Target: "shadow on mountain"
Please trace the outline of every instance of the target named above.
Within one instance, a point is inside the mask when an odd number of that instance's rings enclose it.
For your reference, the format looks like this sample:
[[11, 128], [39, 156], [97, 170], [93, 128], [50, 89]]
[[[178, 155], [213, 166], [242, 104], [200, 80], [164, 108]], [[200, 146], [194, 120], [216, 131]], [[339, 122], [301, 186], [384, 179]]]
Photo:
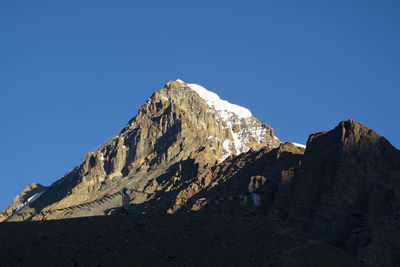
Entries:
[[[286, 143], [275, 149], [271, 150], [264, 149], [259, 151], [246, 153], [225, 162], [218, 168], [214, 172], [217, 182], [214, 186], [210, 186], [205, 189], [188, 201], [194, 210], [204, 211], [213, 211], [219, 213], [234, 213], [238, 212], [243, 213], [256, 212], [257, 214], [268, 215], [273, 218], [273, 211], [277, 211], [279, 207], [287, 202], [294, 182], [293, 181], [297, 174], [299, 165], [303, 157], [304, 149], [299, 148], [290, 143]], [[261, 197], [260, 205], [255, 208], [252, 201], [252, 192]]]
[[[148, 183], [148, 184], [144, 191], [155, 185], [159, 185], [164, 190], [151, 189], [154, 190], [155, 197], [152, 198], [144, 203], [138, 204], [132, 204], [129, 208], [136, 212], [159, 213], [165, 213], [169, 207], [173, 205], [178, 196], [181, 191], [187, 189], [190, 185], [196, 181], [200, 170], [208, 167], [195, 162], [195, 159], [189, 159], [181, 161], [171, 165], [164, 173]], [[163, 188], [169, 188], [166, 190]]]

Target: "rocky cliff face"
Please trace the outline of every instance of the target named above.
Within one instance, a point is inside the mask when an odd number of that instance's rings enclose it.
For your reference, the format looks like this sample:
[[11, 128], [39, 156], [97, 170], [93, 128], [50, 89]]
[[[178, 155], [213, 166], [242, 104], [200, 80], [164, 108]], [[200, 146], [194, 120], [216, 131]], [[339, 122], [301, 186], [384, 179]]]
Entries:
[[400, 151], [396, 149], [385, 139], [373, 131], [352, 120], [348, 120], [340, 123], [335, 129], [310, 135], [306, 150], [289, 143], [281, 144], [278, 148], [246, 153], [226, 161], [209, 171], [208, 182], [200, 193], [189, 196], [186, 206], [193, 210], [213, 210], [219, 212], [240, 211], [243, 201], [217, 201], [232, 196], [245, 195], [249, 188], [261, 196], [261, 204], [258, 211], [273, 220], [298, 229], [316, 239], [321, 239], [342, 249], [355, 256], [364, 263], [391, 266], [400, 264], [400, 181]]
[[[120, 191], [122, 187], [128, 188], [132, 213], [176, 214], [189, 212], [246, 213], [251, 212], [265, 216], [274, 222], [296, 228], [316, 239], [320, 239], [340, 248], [366, 264], [400, 265], [400, 151], [396, 149], [385, 139], [373, 131], [352, 120], [343, 121], [331, 131], [310, 134], [306, 148], [290, 143], [281, 143], [274, 135], [270, 126], [258, 122], [247, 109], [229, 103], [198, 85], [187, 84], [179, 80], [168, 82], [164, 88], [154, 94], [120, 133], [94, 152], [88, 153], [85, 161], [47, 188], [34, 184], [22, 192], [2, 213], [1, 221], [43, 220], [111, 214], [118, 212], [121, 205]], [[259, 207], [253, 207], [251, 191], [261, 198]]]
[[[119, 205], [118, 199], [107, 199], [125, 186], [133, 192], [142, 192], [132, 195], [135, 204], [143, 204], [157, 196], [156, 191], [168, 192], [178, 180], [191, 180], [197, 173], [197, 169], [206, 166], [211, 166], [223, 161], [231, 155], [238, 155], [251, 149], [272, 148], [278, 146], [280, 142], [274, 135], [271, 127], [256, 120], [249, 110], [220, 99], [217, 95], [198, 85], [185, 83], [178, 80], [168, 82], [163, 89], [154, 93], [143, 107], [142, 105], [137, 114], [120, 133], [94, 152], [88, 153], [84, 163], [72, 170], [53, 184], [34, 202], [23, 209], [17, 211], [9, 206], [6, 210], [12, 210], [13, 217], [2, 217], [8, 220], [45, 219], [104, 214], [104, 211]], [[79, 206], [83, 204], [92, 205], [90, 209]]]
[[305, 154], [298, 175], [293, 178], [296, 185], [291, 197], [291, 204], [285, 209], [288, 214], [287, 220], [313, 234], [322, 236], [331, 243], [349, 250], [358, 255], [364, 262], [389, 265], [400, 262], [399, 254], [400, 246], [400, 151], [396, 149], [385, 139], [373, 131], [352, 120], [348, 120], [339, 124], [336, 128], [330, 131], [313, 134], [309, 137]]

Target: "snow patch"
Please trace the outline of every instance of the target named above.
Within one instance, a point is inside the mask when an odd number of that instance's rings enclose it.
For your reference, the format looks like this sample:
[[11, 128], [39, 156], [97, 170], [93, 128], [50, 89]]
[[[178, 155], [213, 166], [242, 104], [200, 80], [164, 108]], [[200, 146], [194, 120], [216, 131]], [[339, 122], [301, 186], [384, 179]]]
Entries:
[[292, 144], [298, 147], [306, 148], [306, 145], [297, 143], [291, 142]]
[[221, 162], [225, 160], [227, 158], [232, 154], [232, 150], [231, 152], [230, 148], [232, 145], [232, 141], [228, 139], [226, 139], [222, 144], [224, 151], [224, 153], [220, 160]]
[[[239, 118], [245, 118], [252, 117], [252, 113], [246, 108], [242, 107], [238, 105], [232, 104], [225, 100], [220, 99], [220, 98], [216, 93], [209, 91], [203, 87], [199, 85], [195, 84], [187, 84], [187, 86], [196, 92], [200, 97], [206, 101], [207, 105], [215, 109], [215, 110], [225, 112], [232, 113], [236, 114]], [[222, 115], [226, 115], [222, 117], [229, 117], [230, 114], [224, 114]], [[178, 79], [177, 81], [181, 83], [185, 83], [183, 81]]]
[[44, 191], [36, 194], [35, 194], [29, 198], [28, 197], [27, 201], [21, 204], [17, 207], [16, 212], [20, 210], [34, 201], [41, 195]]
[[26, 203], [27, 204], [28, 204], [36, 200], [43, 192], [39, 192], [41, 193], [38, 193], [34, 195], [29, 198], [28, 199]]
[[[232, 131], [232, 135], [234, 144], [237, 154], [245, 153], [245, 152], [249, 151], [249, 148], [244, 144], [243, 139], [241, 135]], [[247, 141], [248, 143], [248, 140]]]
[[[221, 140], [218, 138], [214, 136], [208, 136], [207, 140], [215, 140], [219, 146], [220, 142], [221, 144]], [[211, 152], [212, 150], [215, 154], [216, 148], [213, 146], [211, 146]]]
[[[251, 112], [246, 108], [233, 104], [221, 99], [218, 95], [197, 84], [188, 84], [179, 79], [175, 80], [194, 90], [206, 103], [209, 109], [208, 111], [213, 113], [218, 121], [222, 122], [222, 129], [229, 129], [231, 132], [232, 138], [224, 140], [222, 143], [224, 151], [220, 161], [223, 161], [232, 154], [238, 155], [249, 151], [250, 149], [248, 146], [251, 140], [260, 143], [264, 142], [265, 138], [269, 133], [267, 128], [253, 117]], [[273, 139], [269, 142], [278, 141], [280, 140], [275, 136], [271, 136]], [[214, 137], [209, 136], [208, 139], [212, 139]]]
[[104, 155], [105, 154], [101, 153], [101, 160], [104, 161], [105, 160]]

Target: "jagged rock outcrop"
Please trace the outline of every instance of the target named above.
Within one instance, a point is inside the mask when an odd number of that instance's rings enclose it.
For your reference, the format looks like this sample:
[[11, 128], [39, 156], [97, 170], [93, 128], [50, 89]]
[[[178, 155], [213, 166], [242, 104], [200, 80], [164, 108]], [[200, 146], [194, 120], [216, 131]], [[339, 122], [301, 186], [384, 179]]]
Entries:
[[[261, 196], [260, 213], [268, 216], [271, 220], [277, 220], [336, 246], [359, 258], [363, 263], [390, 266], [400, 265], [400, 182], [400, 151], [396, 149], [382, 136], [354, 121], [342, 121], [334, 130], [309, 135], [306, 151], [289, 143], [281, 144], [278, 148], [246, 153], [226, 161], [209, 171], [208, 182], [203, 188], [185, 198], [186, 208], [194, 210], [215, 210], [219, 212], [238, 211], [243, 201], [227, 201], [219, 202], [218, 199], [227, 199], [228, 196], [245, 195], [249, 188]], [[182, 204], [181, 200], [177, 198], [177, 204]], [[183, 205], [174, 205], [181, 208]]]
[[29, 215], [34, 211], [35, 215], [28, 217], [35, 220], [40, 219], [64, 218], [69, 216], [102, 215], [105, 211], [120, 204], [115, 201], [94, 204], [89, 210], [73, 209], [84, 203], [94, 203], [98, 200], [118, 192], [123, 186], [135, 192], [144, 192], [140, 194], [132, 194], [134, 204], [142, 204], [154, 198], [158, 198], [157, 192], [168, 192], [178, 180], [189, 182], [196, 178], [197, 169], [201, 170], [204, 166], [211, 166], [223, 161], [231, 155], [238, 155], [251, 149], [274, 148], [281, 142], [274, 135], [271, 127], [256, 120], [248, 109], [223, 101], [215, 94], [198, 85], [185, 83], [179, 80], [168, 82], [163, 89], [154, 93], [144, 106], [140, 107], [137, 114], [118, 135], [110, 140], [96, 151], [88, 153], [84, 162], [50, 186], [42, 196], [8, 220], [19, 220], [27, 218], [21, 215], [29, 209]]
[[[298, 171], [298, 167], [301, 163], [304, 151], [304, 148], [298, 147], [290, 143], [283, 143], [277, 148], [270, 150], [265, 148], [258, 151], [252, 151], [242, 154], [237, 157], [231, 157], [222, 163], [212, 168], [208, 168], [201, 173], [196, 181], [186, 188], [180, 191], [175, 200], [174, 206], [170, 210], [171, 214], [185, 207], [193, 210], [197, 210], [196, 204], [199, 199], [206, 199], [210, 205], [205, 206], [209, 209], [216, 209], [220, 211], [224, 211], [226, 202], [222, 202], [217, 205], [213, 205], [213, 200], [224, 199], [241, 195], [245, 195], [251, 190], [258, 194], [262, 195], [260, 210], [265, 215], [271, 210], [278, 210], [281, 205], [285, 205], [289, 201], [292, 188], [292, 179]], [[238, 202], [234, 205], [238, 206]], [[238, 210], [237, 207], [233, 210]]]
[[348, 120], [340, 123], [336, 128], [330, 131], [313, 134], [308, 139], [307, 146], [298, 175], [295, 179], [296, 186], [291, 197], [291, 204], [285, 209], [288, 213], [287, 219], [292, 225], [301, 226], [303, 230], [322, 237], [331, 243], [351, 251], [356, 254], [366, 263], [391, 265], [400, 263], [400, 216], [400, 151], [396, 149], [385, 139], [372, 130], [352, 120]]
[[[43, 186], [37, 183], [30, 183], [28, 187], [24, 188], [21, 193], [14, 198], [11, 204], [6, 207], [0, 214], [0, 221], [6, 220], [9, 217], [13, 215], [19, 211], [20, 210], [28, 206], [32, 202], [36, 200], [47, 188], [46, 186]], [[34, 214], [34, 210], [30, 212], [32, 213], [26, 212], [26, 215], [21, 219], [27, 219]]]

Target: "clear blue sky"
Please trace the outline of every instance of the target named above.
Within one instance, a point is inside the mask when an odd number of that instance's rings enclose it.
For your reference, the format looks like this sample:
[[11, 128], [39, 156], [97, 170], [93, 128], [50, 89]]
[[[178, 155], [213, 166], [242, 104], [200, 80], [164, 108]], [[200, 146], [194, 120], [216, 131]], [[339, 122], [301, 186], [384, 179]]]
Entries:
[[339, 121], [351, 118], [373, 129], [385, 137], [396, 147], [400, 147], [399, 123], [400, 69], [400, 1], [392, 1], [161, 1], [99, 1], [23, 1], [5, 0], [0, 2], [0, 137], [2, 141], [0, 159], [0, 208], [5, 207], [30, 181], [48, 185], [72, 168], [90, 151], [118, 133], [146, 100], [169, 80], [181, 79], [187, 82], [200, 84], [217, 93], [222, 98], [250, 109], [256, 118], [271, 125], [281, 140], [305, 143], [310, 133], [333, 128]]

